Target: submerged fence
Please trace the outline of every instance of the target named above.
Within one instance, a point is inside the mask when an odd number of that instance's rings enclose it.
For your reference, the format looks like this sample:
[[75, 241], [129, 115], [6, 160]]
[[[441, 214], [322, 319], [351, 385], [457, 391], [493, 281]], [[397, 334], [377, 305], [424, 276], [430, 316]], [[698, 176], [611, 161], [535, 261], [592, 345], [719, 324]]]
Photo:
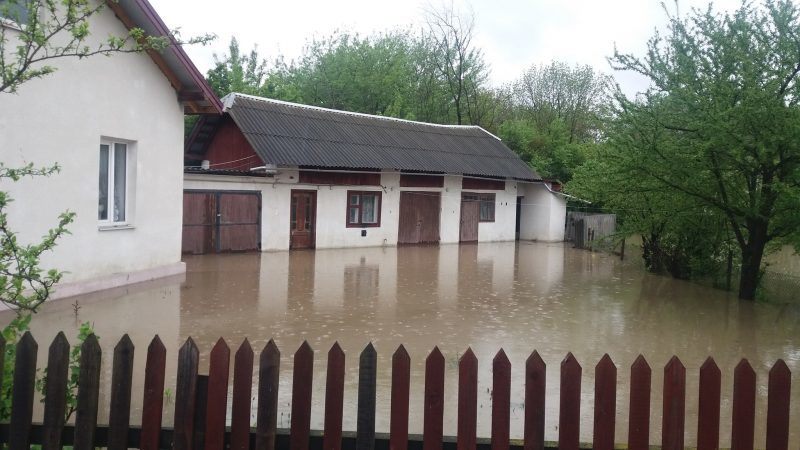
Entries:
[[[114, 348], [109, 425], [97, 426], [101, 352], [97, 339], [91, 335], [82, 343], [75, 424], [64, 425], [70, 346], [61, 332], [49, 347], [43, 423], [32, 423], [38, 346], [29, 332], [16, 345], [10, 424], [0, 424], [0, 443], [7, 443], [11, 450], [28, 449], [31, 444], [41, 444], [43, 450], [72, 446], [75, 450], [140, 448], [145, 449], [243, 449], [406, 450], [476, 450], [544, 450], [546, 364], [535, 350], [525, 362], [524, 441], [509, 440], [511, 380], [511, 365], [502, 348], [492, 360], [491, 438], [477, 439], [478, 360], [469, 348], [458, 362], [457, 437], [443, 437], [445, 358], [436, 346], [425, 361], [423, 436], [409, 436], [410, 358], [402, 344], [392, 356], [390, 427], [388, 436], [375, 433], [377, 353], [371, 343], [360, 354], [356, 433], [342, 431], [345, 354], [337, 343], [328, 352], [323, 431], [310, 430], [314, 352], [305, 341], [294, 355], [290, 431], [277, 429], [280, 351], [271, 339], [260, 353], [258, 363], [256, 428], [251, 427], [250, 419], [255, 353], [246, 339], [233, 357], [232, 405], [229, 419], [227, 405], [231, 356], [228, 345], [221, 338], [210, 352], [208, 375], [198, 375], [199, 351], [190, 337], [178, 353], [173, 429], [162, 427], [166, 350], [157, 335], [149, 345], [146, 362], [141, 425], [130, 425], [134, 346], [126, 334]], [[661, 447], [665, 450], [684, 449], [686, 369], [675, 356], [664, 367]], [[617, 368], [607, 354], [595, 366], [593, 449], [614, 450], [617, 385]], [[560, 364], [558, 449], [578, 450], [582, 367], [570, 352]], [[751, 450], [754, 446], [756, 375], [748, 360], [742, 360], [734, 370], [731, 450]], [[641, 354], [630, 367], [628, 449], [648, 450], [650, 439], [651, 368]], [[769, 372], [766, 441], [766, 450], [788, 450], [791, 373], [784, 361], [779, 359]], [[720, 428], [721, 371], [711, 357], [700, 367], [697, 450], [715, 450], [719, 448]], [[0, 351], [0, 374], [4, 362]]]

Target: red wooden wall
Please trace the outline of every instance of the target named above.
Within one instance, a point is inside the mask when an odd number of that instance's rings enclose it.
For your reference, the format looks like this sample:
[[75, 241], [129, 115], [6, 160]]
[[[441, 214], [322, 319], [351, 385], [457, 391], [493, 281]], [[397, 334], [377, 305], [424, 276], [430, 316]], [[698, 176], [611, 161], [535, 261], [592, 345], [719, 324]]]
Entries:
[[239, 170], [246, 171], [255, 167], [263, 166], [265, 164], [256, 153], [243, 134], [230, 117], [226, 117], [220, 125], [210, 143], [206, 154], [205, 159], [209, 160], [212, 169], [218, 169]]

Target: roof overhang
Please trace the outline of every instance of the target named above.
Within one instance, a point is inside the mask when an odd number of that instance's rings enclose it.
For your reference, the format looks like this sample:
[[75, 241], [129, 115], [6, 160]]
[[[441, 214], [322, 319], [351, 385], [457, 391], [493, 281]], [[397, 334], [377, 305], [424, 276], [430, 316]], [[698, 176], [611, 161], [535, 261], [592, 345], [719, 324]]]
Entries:
[[106, 0], [107, 5], [128, 29], [141, 28], [147, 35], [154, 36], [167, 37], [172, 44], [161, 51], [147, 50], [146, 52], [167, 78], [176, 92], [178, 100], [184, 105], [184, 109], [187, 114], [218, 114], [222, 112], [222, 104], [205, 79], [190, 59], [182, 47], [176, 42], [169, 29], [151, 5], [148, 0]]

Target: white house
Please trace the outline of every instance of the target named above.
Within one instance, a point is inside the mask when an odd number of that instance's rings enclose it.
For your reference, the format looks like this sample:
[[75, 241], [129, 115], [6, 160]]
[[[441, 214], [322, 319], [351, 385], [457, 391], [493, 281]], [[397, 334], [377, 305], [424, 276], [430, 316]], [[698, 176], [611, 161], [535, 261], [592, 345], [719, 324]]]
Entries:
[[[222, 105], [180, 46], [171, 46], [160, 52], [117, 54], [109, 57], [97, 56], [85, 59], [65, 58], [51, 61], [58, 71], [43, 78], [23, 83], [16, 94], [0, 93], [0, 161], [11, 167], [31, 162], [39, 166], [60, 164], [61, 172], [50, 177], [0, 182], [0, 189], [9, 191], [14, 200], [9, 210], [9, 221], [22, 243], [36, 241], [55, 225], [60, 212], [67, 210], [77, 213], [76, 221], [68, 227], [70, 231], [42, 261], [42, 266], [68, 272], [54, 294], [61, 297], [183, 272], [185, 267], [181, 261], [181, 203], [183, 175], [184, 113], [218, 113]], [[138, 27], [155, 36], [167, 36], [169, 31], [147, 0], [108, 1], [106, 7], [90, 21], [90, 48], [104, 41], [110, 35], [125, 35], [129, 28]], [[5, 20], [7, 35], [13, 39], [14, 25]]]
[[224, 115], [202, 117], [187, 144], [187, 169], [185, 177], [183, 250], [192, 253], [246, 250], [275, 250], [416, 244], [525, 240], [563, 241], [566, 200], [496, 137], [477, 126], [439, 125], [319, 108], [233, 93], [224, 98]]

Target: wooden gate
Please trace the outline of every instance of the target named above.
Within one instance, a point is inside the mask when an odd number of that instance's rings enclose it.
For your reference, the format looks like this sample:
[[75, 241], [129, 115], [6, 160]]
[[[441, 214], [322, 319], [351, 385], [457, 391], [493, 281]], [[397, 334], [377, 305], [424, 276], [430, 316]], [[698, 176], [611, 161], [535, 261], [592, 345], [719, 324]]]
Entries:
[[261, 201], [260, 192], [219, 191], [194, 191], [186, 190], [183, 199], [183, 219], [182, 252], [196, 254], [220, 252], [260, 250], [260, 221]]
[[465, 193], [462, 194], [460, 228], [460, 242], [478, 242], [478, 237], [479, 211], [480, 204], [478, 195], [474, 194]]
[[438, 243], [440, 239], [440, 222], [441, 200], [439, 192], [405, 191], [401, 193], [400, 202], [398, 244]]

